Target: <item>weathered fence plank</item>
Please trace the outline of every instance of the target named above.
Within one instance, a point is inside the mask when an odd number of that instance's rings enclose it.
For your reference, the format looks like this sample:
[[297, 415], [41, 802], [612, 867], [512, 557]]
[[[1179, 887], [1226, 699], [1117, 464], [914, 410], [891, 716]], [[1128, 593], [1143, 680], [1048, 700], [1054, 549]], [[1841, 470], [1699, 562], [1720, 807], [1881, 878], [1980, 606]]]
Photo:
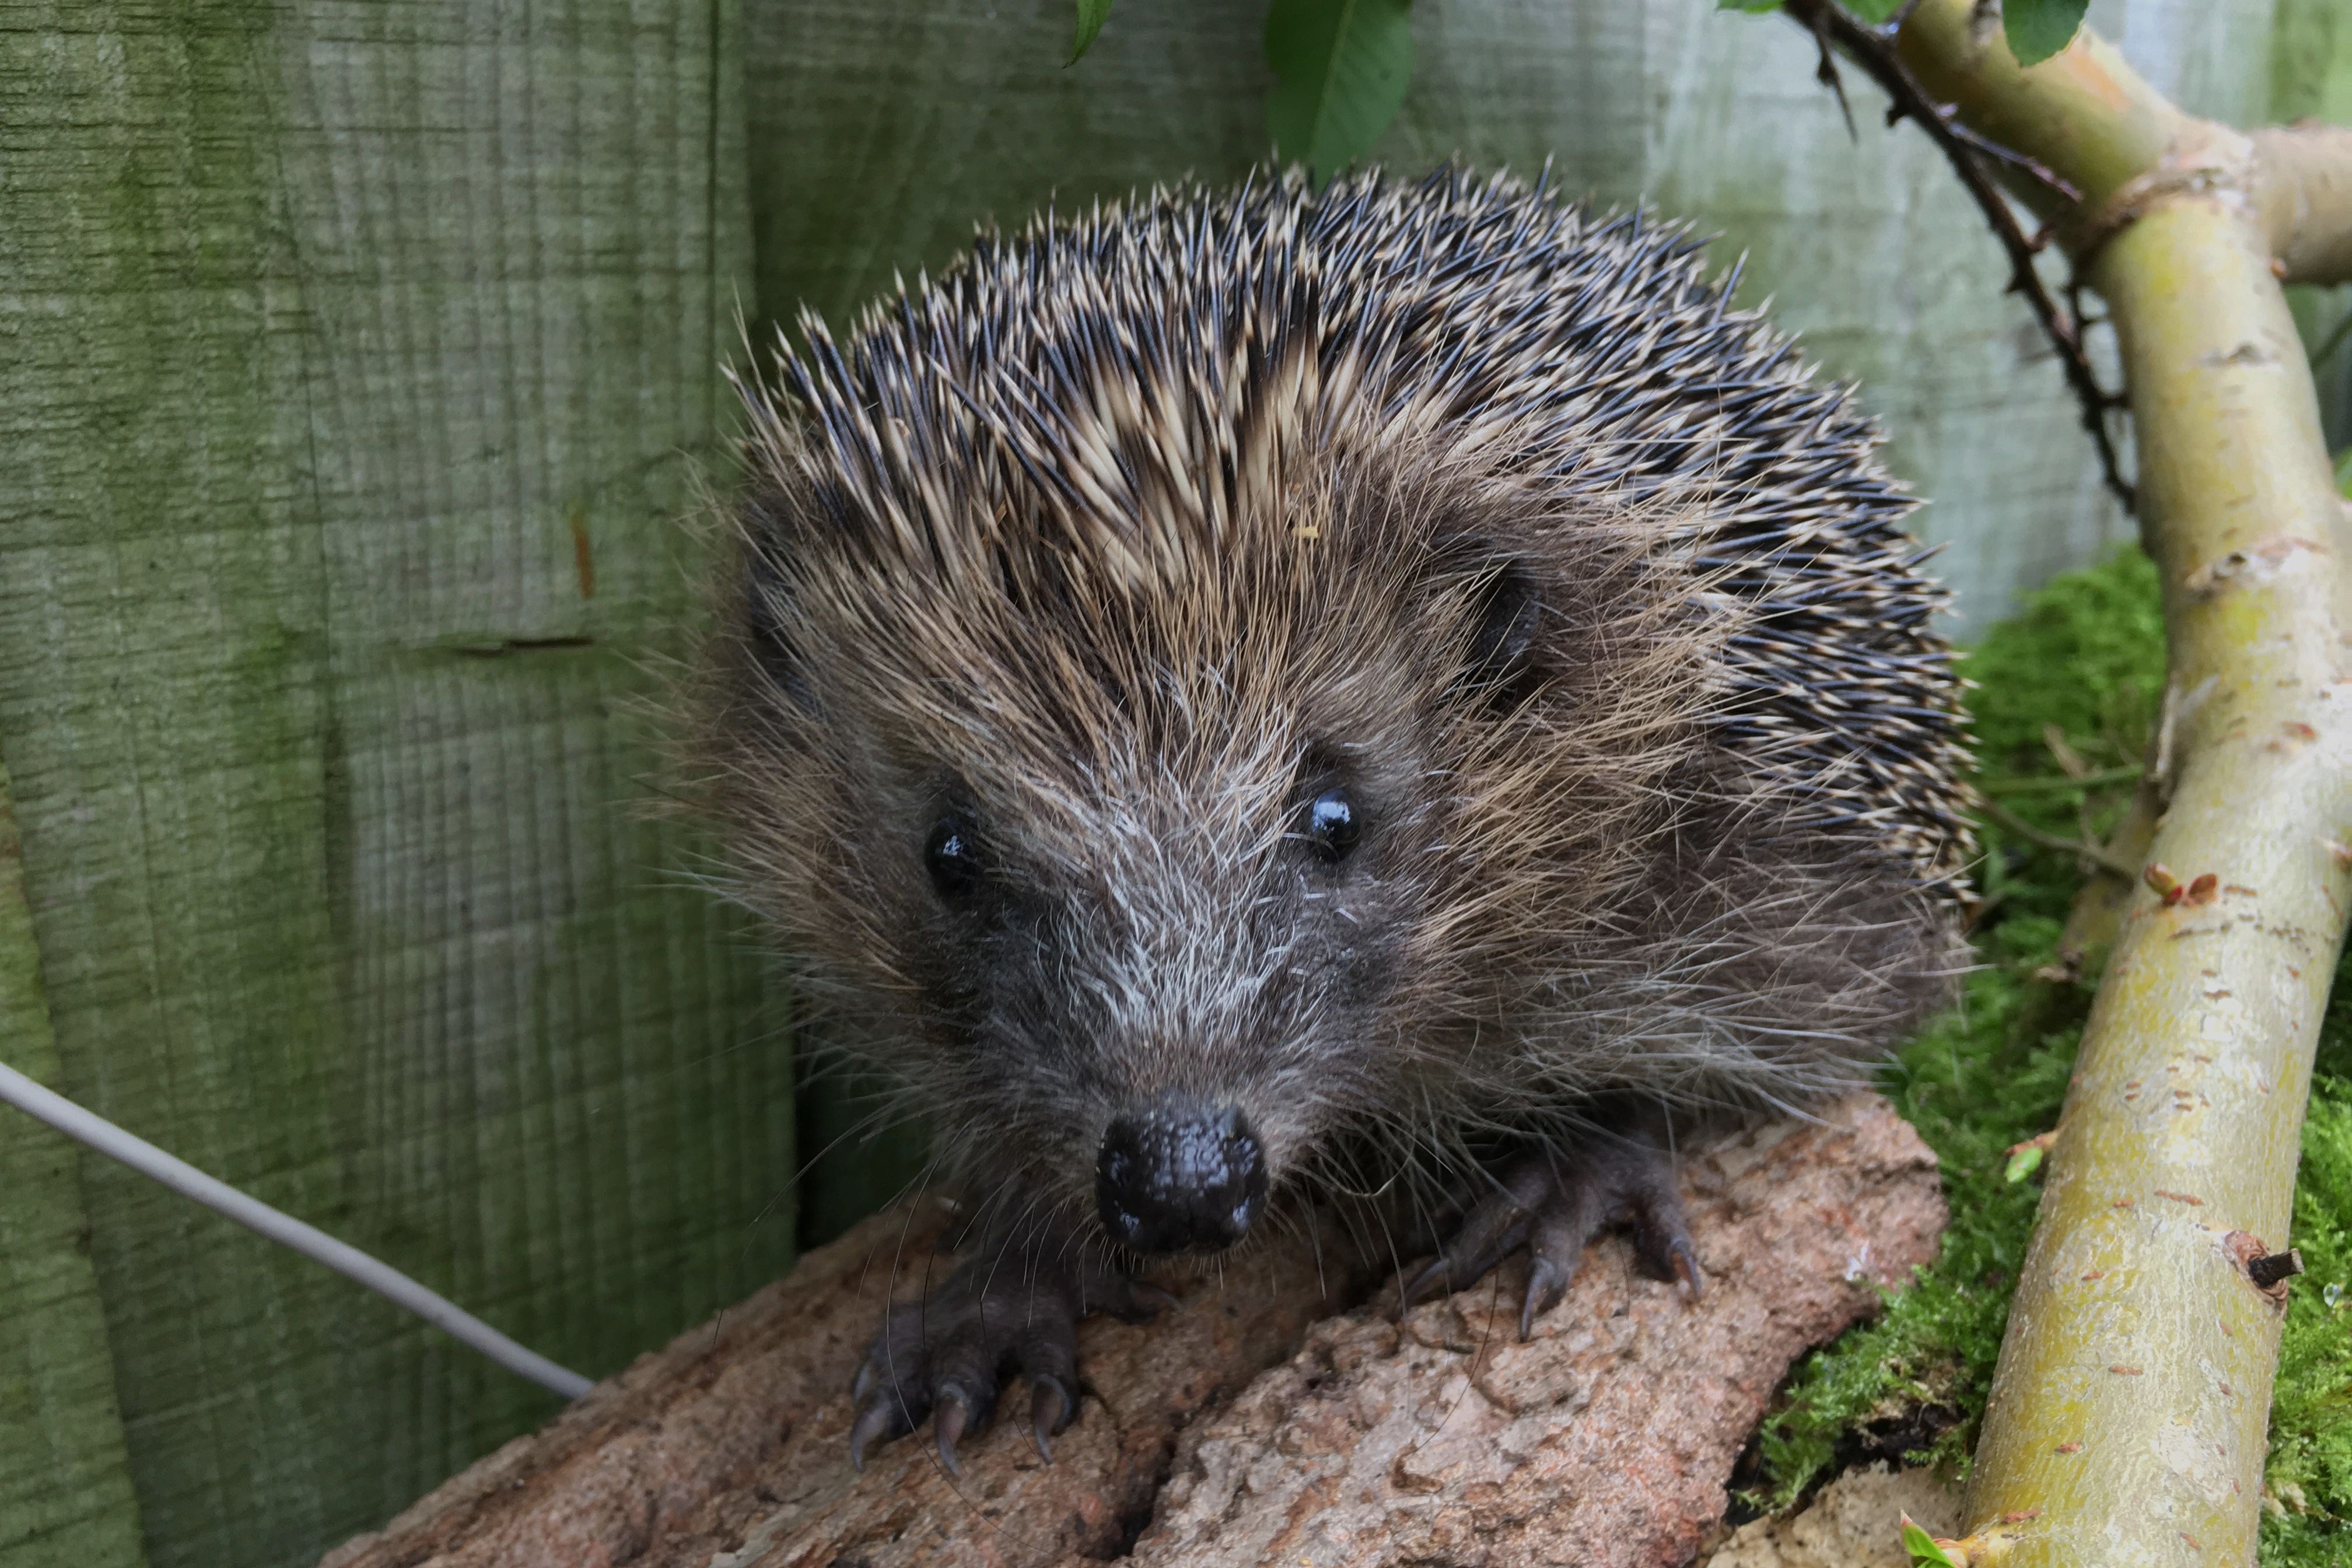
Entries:
[[[2342, 0], [2279, 0], [2273, 36], [2271, 100], [2266, 119], [2283, 124], [2309, 117], [2335, 124], [2352, 124], [2352, 6]], [[2324, 432], [2333, 451], [2352, 446], [2352, 353], [2338, 339], [2332, 353], [2313, 366], [2314, 384], [2320, 399]], [[2309, 352], [2324, 346], [2352, 308], [2351, 290], [2302, 286], [2289, 288], [2288, 298]]]
[[[0, 753], [15, 778], [26, 880], [68, 1092], [189, 1160], [392, 1259], [555, 1357], [599, 1373], [771, 1278], [790, 1258], [793, 1111], [787, 1052], [762, 1016], [759, 972], [738, 927], [680, 877], [690, 847], [630, 814], [653, 759], [623, 708], [693, 591], [681, 534], [688, 462], [713, 455], [728, 404], [717, 375], [748, 269], [732, 4], [144, 5], [20, 7], [0, 26], [0, 122], [6, 125], [0, 384]], [[291, 1563], [394, 1510], [465, 1459], [548, 1412], [544, 1397], [333, 1278], [97, 1162], [81, 1169], [129, 1457], [156, 1563]]]
[[[104, 1315], [89, 1253], [91, 1234], [76, 1170], [74, 1144], [30, 1124], [9, 1127], [0, 1142], [0, 1300], [7, 1328], [0, 1336], [0, 1560], [13, 1568], [101, 1568], [143, 1564], [139, 1508], [121, 1428]], [[5, 768], [0, 768], [0, 1034], [8, 1064], [47, 1084], [57, 1080], [58, 1066], [21, 868], [21, 853]]]

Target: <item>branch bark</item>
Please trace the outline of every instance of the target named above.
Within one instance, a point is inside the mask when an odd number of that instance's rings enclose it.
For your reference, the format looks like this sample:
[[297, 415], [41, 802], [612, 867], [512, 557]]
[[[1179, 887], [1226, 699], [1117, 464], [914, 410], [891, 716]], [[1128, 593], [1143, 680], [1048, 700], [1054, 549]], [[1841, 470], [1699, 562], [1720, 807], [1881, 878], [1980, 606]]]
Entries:
[[2343, 525], [2307, 369], [2278, 284], [2282, 275], [2329, 276], [2352, 252], [2352, 141], [2294, 132], [2256, 139], [2180, 113], [2088, 30], [2048, 63], [2021, 68], [2002, 42], [1997, 8], [1963, 0], [1920, 0], [1900, 28], [1899, 53], [1916, 79], [1980, 132], [2037, 159], [2080, 191], [2077, 205], [2021, 183], [2108, 303], [2121, 343], [2139, 442], [2142, 535], [2166, 582], [2177, 765], [2147, 857], [2173, 872], [2143, 879], [2129, 900], [2084, 1039], [2011, 1315], [1969, 1495], [1972, 1563], [2252, 1562], [2281, 1310], [2244, 1265], [2284, 1246], [2313, 1048], [2352, 892], [2352, 686], [2345, 679]]
[[2284, 281], [2331, 285], [2352, 279], [2352, 129], [2314, 124], [2259, 130], [2252, 133], [2252, 151], [2260, 170], [2256, 197], [2273, 253], [2284, 268]]
[[2153, 201], [2169, 193], [2203, 190], [2233, 205], [2250, 205], [2281, 282], [2333, 285], [2352, 279], [2352, 130], [2315, 124], [2243, 132], [2185, 113], [2148, 85], [2111, 45], [2086, 27], [2062, 53], [2030, 68], [2018, 66], [2001, 40], [1998, 7], [1941, 3], [1916, 7], [1895, 37], [1896, 54], [1924, 89], [1979, 135], [2038, 164], [2037, 174], [2002, 170], [2015, 195], [2056, 227], [2057, 237], [2080, 263]]

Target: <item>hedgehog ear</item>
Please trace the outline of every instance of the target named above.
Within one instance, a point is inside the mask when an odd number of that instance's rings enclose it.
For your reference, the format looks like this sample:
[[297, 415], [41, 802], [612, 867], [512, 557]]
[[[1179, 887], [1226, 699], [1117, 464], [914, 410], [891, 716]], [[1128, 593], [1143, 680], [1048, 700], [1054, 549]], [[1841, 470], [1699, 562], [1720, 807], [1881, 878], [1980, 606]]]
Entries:
[[1481, 582], [1472, 599], [1473, 630], [1465, 674], [1466, 685], [1483, 690], [1513, 684], [1526, 670], [1543, 607], [1533, 576], [1518, 562], [1506, 562]]
[[743, 587], [745, 639], [753, 663], [795, 707], [813, 716], [821, 710], [802, 655], [784, 628], [784, 610], [791, 601], [792, 586], [766, 552], [756, 547], [749, 551]]

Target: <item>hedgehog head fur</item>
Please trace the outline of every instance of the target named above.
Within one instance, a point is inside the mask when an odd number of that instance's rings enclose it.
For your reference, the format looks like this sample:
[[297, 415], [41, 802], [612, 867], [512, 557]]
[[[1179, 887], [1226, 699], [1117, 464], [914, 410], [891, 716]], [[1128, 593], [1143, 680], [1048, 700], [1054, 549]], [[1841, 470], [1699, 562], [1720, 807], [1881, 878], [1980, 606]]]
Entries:
[[1256, 181], [1225, 195], [1184, 187], [979, 242], [967, 259], [869, 310], [845, 345], [806, 319], [806, 352], [782, 355], [782, 395], [751, 391], [751, 473], [698, 750], [743, 897], [772, 921], [837, 1030], [908, 1084], [951, 1162], [1038, 1205], [1088, 1208], [1098, 1146], [1111, 1120], [1171, 1098], [1245, 1115], [1276, 1180], [1379, 1181], [1360, 1163], [1450, 1154], [1483, 1133], [1570, 1121], [1590, 1095], [1629, 1089], [1680, 1103], [1784, 1103], [1841, 1086], [1942, 989], [1964, 837], [1955, 676], [1928, 623], [1941, 603], [1898, 526], [1913, 504], [1876, 465], [1872, 425], [1704, 270], [1696, 240], [1636, 213], [1603, 218], [1520, 184], [1446, 169], [1423, 183]]

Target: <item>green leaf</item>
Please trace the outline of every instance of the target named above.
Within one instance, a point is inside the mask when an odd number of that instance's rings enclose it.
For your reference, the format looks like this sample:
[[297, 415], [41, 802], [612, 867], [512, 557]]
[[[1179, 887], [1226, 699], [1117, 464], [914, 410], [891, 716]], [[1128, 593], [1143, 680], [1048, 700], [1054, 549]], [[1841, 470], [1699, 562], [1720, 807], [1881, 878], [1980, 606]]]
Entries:
[[1901, 1517], [1901, 1541], [1911, 1564], [1916, 1568], [1922, 1564], [1930, 1565], [1934, 1568], [1957, 1568], [1952, 1560], [1925, 1530], [1906, 1514]]
[[2055, 55], [2070, 42], [2084, 20], [2088, 0], [2003, 0], [2002, 7], [2005, 36], [2011, 50], [2021, 66], [2032, 66]]
[[1267, 100], [1267, 126], [1279, 156], [1307, 163], [1318, 179], [1327, 176], [1368, 151], [1402, 106], [1411, 77], [1412, 54], [1408, 0], [1271, 0], [1265, 30], [1265, 58], [1278, 79]]
[[2307, 353], [2307, 362], [2315, 371], [2325, 365], [2352, 332], [2352, 310], [2348, 310], [2338, 318], [2322, 342]]
[[1101, 30], [1110, 12], [1113, 0], [1076, 0], [1076, 13], [1072, 51], [1067, 64], [1076, 64], [1087, 52]]
[[2036, 1144], [2031, 1142], [2020, 1146], [2009, 1156], [2003, 1171], [2003, 1181], [2012, 1184], [2024, 1181], [2039, 1169], [2045, 1158], [2045, 1149]]
[[2334, 461], [2334, 475], [2339, 493], [2352, 500], [2352, 447], [2348, 447], [2337, 454]]
[[[1866, 23], [1882, 26], [1902, 8], [1906, 0], [1845, 0], [1845, 9]], [[1781, 9], [1782, 0], [1717, 0], [1717, 9], [1756, 15], [1769, 14]]]

